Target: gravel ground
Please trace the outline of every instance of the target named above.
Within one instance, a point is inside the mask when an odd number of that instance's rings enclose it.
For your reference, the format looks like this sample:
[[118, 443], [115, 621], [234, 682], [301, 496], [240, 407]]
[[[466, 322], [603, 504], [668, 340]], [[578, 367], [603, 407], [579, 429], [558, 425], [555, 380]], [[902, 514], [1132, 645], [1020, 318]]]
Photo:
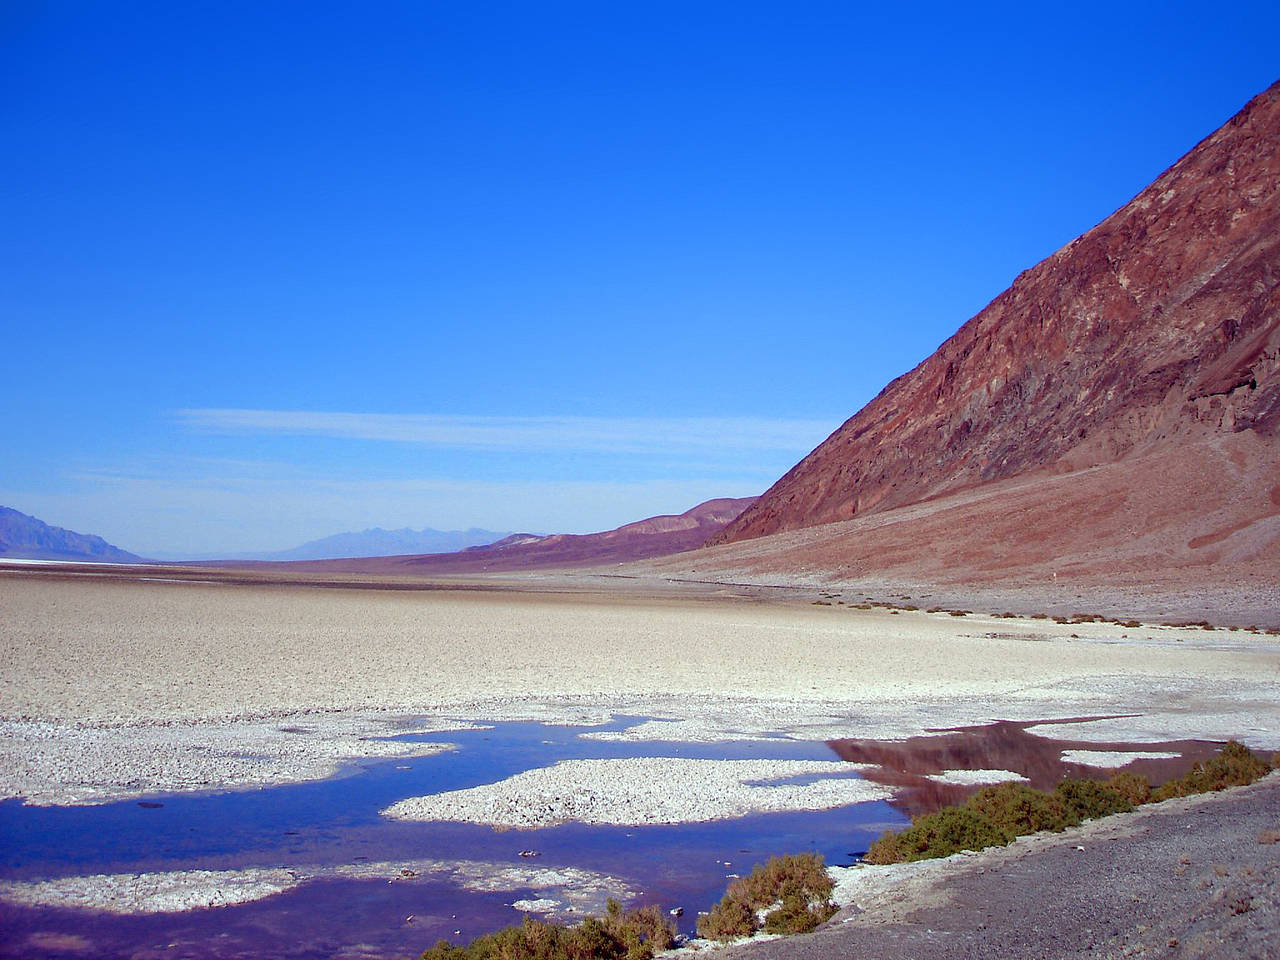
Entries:
[[1008, 847], [919, 865], [856, 869], [851, 903], [827, 926], [811, 935], [729, 947], [726, 955], [740, 960], [779, 960], [875, 957], [884, 960], [947, 958], [1259, 958], [1280, 958], [1280, 772], [1256, 784], [1205, 796], [1165, 802], [1060, 833], [1023, 838]]

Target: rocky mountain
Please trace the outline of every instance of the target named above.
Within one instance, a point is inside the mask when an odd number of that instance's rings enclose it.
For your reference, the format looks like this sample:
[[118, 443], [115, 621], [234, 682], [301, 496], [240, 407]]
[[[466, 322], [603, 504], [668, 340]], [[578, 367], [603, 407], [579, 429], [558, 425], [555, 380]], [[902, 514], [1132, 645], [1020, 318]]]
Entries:
[[323, 561], [292, 565], [297, 568], [368, 573], [465, 573], [509, 571], [544, 568], [596, 566], [659, 557], [697, 548], [754, 502], [754, 498], [709, 500], [677, 515], [664, 515], [633, 522], [612, 530], [583, 535], [557, 534], [546, 536], [515, 534], [486, 546], [476, 546], [458, 552], [412, 556]]
[[[1154, 505], [1144, 527], [1127, 527], [1132, 537], [1164, 523], [1181, 549], [1202, 536], [1201, 547], [1231, 541], [1247, 553], [1277, 549], [1280, 476], [1276, 471], [1280, 408], [1280, 92], [1280, 82], [1259, 95], [1128, 203], [1098, 225], [1026, 272], [915, 369], [899, 377], [710, 541], [721, 545], [811, 526], [864, 518], [1017, 479], [1106, 472], [1106, 501], [1086, 499], [1084, 515], [1059, 514], [1056, 535], [1052, 523], [1013, 525], [1014, 540], [1067, 534], [1112, 535], [1101, 526], [1116, 520], [1116, 497]], [[1045, 509], [1099, 481], [1095, 475], [1040, 502]], [[1202, 521], [1214, 503], [1222, 510], [1217, 526], [1206, 529]], [[1024, 511], [1038, 495], [1023, 486]], [[1182, 473], [1188, 482], [1164, 491]]]
[[83, 534], [49, 525], [34, 517], [22, 513], [12, 508], [0, 506], [0, 558], [132, 563], [142, 559], [109, 543], [99, 536]]

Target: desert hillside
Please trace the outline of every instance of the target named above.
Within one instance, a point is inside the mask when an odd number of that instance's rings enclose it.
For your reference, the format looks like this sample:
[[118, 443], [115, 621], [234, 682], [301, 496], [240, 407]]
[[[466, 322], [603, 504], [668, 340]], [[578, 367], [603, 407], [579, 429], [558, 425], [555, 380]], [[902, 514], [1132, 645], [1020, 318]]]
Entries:
[[[781, 479], [711, 543], [731, 543], [789, 530], [868, 516], [1013, 478], [1104, 469], [1109, 478], [1093, 494], [1091, 484], [1045, 487], [1046, 523], [1013, 524], [1012, 541], [1070, 553], [1072, 538], [1116, 535], [1113, 501], [1131, 497], [1151, 507], [1136, 509], [1131, 535], [1154, 522], [1181, 544], [1201, 538], [1251, 556], [1275, 554], [1280, 416], [1280, 88], [1277, 82], [1112, 216], [1020, 276], [1013, 284], [915, 369], [896, 380]], [[1087, 502], [1084, 512], [1053, 511], [1052, 504], [1075, 493]], [[1182, 489], [1165, 489], [1184, 472], [1195, 474]], [[1204, 530], [1207, 512], [1226, 511]], [[1238, 532], [1265, 521], [1267, 531]], [[1208, 502], [1202, 499], [1204, 483], [1213, 488]]]

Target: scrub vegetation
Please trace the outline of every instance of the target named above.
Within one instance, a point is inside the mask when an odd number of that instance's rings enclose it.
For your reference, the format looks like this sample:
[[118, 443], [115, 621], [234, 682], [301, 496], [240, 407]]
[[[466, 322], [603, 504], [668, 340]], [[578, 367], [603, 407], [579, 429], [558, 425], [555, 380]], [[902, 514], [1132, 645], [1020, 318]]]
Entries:
[[838, 908], [828, 899], [835, 885], [826, 871], [822, 856], [813, 852], [772, 858], [763, 865], [757, 865], [749, 875], [733, 882], [719, 903], [699, 918], [697, 927], [699, 935], [708, 939], [727, 941], [750, 936], [761, 929], [774, 934], [793, 934], [811, 931], [833, 915]]
[[465, 946], [456, 946], [443, 939], [422, 954], [422, 960], [650, 960], [656, 952], [670, 948], [675, 942], [675, 928], [656, 905], [624, 912], [618, 901], [610, 899], [605, 917], [588, 917], [573, 927], [526, 918], [524, 922], [477, 938]]
[[950, 807], [914, 819], [911, 826], [901, 832], [885, 834], [871, 846], [864, 858], [867, 863], [884, 864], [945, 857], [963, 850], [975, 850], [1007, 844], [1016, 837], [1045, 830], [1058, 832], [1087, 820], [1130, 810], [1141, 804], [1252, 783], [1272, 769], [1272, 765], [1238, 742], [1231, 741], [1216, 755], [1204, 763], [1197, 762], [1187, 774], [1153, 789], [1145, 778], [1129, 773], [1120, 772], [1106, 781], [1066, 779], [1051, 792], [1040, 791], [1019, 783], [1006, 783], [983, 788], [962, 805]]
[[[1269, 762], [1233, 740], [1207, 762], [1195, 764], [1187, 774], [1153, 789], [1146, 778], [1122, 771], [1105, 781], [1069, 778], [1047, 793], [1013, 781], [982, 788], [965, 803], [916, 818], [908, 829], [880, 837], [864, 857], [866, 863], [884, 864], [942, 857], [958, 852], [1008, 844], [1017, 836], [1044, 831], [1057, 831], [1147, 803], [1252, 783], [1272, 770], [1280, 754]], [[624, 911], [617, 900], [609, 900], [605, 917], [590, 916], [572, 926], [527, 918], [519, 924], [479, 937], [464, 947], [442, 940], [421, 955], [422, 960], [646, 960], [676, 944], [676, 928], [657, 905]], [[731, 884], [722, 899], [697, 920], [699, 936], [724, 942], [749, 937], [762, 930], [772, 934], [808, 933], [827, 920], [838, 910], [829, 898], [835, 886], [820, 854], [808, 853], [771, 858]], [[1276, 842], [1269, 836], [1259, 836], [1259, 843]]]

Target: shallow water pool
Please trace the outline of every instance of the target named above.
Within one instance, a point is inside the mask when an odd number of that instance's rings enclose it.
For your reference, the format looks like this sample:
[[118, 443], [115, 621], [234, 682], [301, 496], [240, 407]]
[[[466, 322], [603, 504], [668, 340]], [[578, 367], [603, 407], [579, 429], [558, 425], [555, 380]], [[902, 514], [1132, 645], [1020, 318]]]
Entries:
[[[291, 890], [245, 904], [176, 913], [120, 915], [91, 910], [0, 904], [0, 957], [279, 957], [413, 956], [442, 937], [458, 942], [523, 918], [512, 903], [543, 898], [559, 902], [560, 916], [598, 906], [611, 885], [631, 904], [656, 903], [685, 909], [678, 925], [691, 933], [698, 913], [719, 899], [730, 880], [773, 854], [817, 850], [831, 863], [848, 863], [883, 831], [906, 823], [906, 817], [882, 800], [818, 812], [764, 814], [702, 823], [642, 826], [595, 826], [572, 823], [532, 830], [504, 831], [474, 824], [401, 822], [383, 817], [379, 811], [404, 798], [487, 784], [565, 759], [649, 757], [816, 760], [839, 759], [826, 743], [779, 740], [706, 744], [665, 742], [633, 743], [584, 739], [582, 733], [624, 729], [649, 718], [619, 717], [599, 727], [500, 722], [492, 728], [403, 737], [456, 744], [457, 750], [420, 758], [365, 761], [328, 780], [225, 793], [162, 795], [90, 807], [26, 807], [15, 801], [0, 804], [0, 878], [23, 882], [76, 876], [284, 868], [311, 878]], [[508, 881], [505, 890], [478, 890], [458, 873], [433, 872], [362, 879], [325, 874], [332, 869], [417, 861], [482, 863], [481, 871], [533, 874], [569, 867], [602, 875], [589, 891], [548, 889], [539, 882]]]

